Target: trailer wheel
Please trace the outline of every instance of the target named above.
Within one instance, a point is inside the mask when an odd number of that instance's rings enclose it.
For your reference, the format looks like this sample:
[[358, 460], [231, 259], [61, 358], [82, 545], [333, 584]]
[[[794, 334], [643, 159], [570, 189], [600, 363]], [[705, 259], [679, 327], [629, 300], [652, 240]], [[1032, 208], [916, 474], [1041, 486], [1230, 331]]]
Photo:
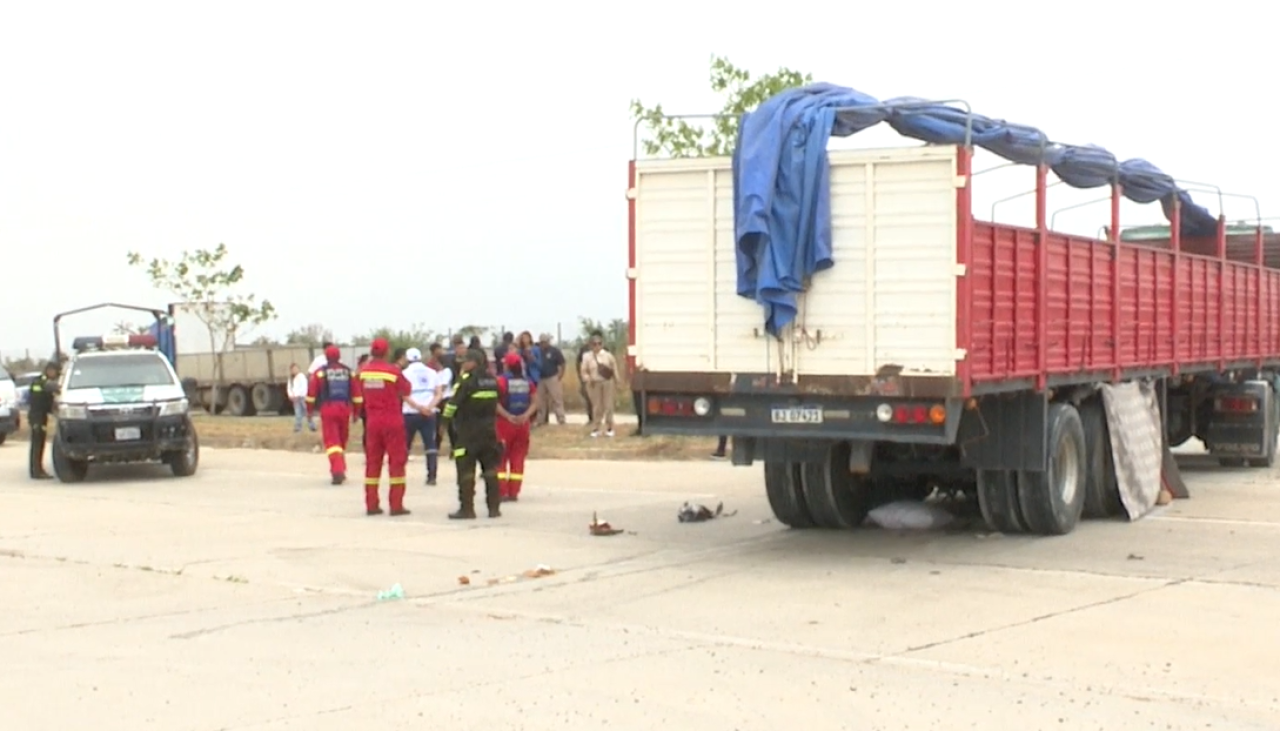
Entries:
[[1017, 477], [1019, 500], [1026, 525], [1030, 532], [1042, 535], [1064, 535], [1072, 531], [1081, 517], [1087, 490], [1087, 453], [1084, 431], [1079, 412], [1070, 404], [1051, 404], [1047, 416], [1049, 461], [1046, 470], [1042, 472], [1021, 471]]
[[1123, 509], [1120, 499], [1104, 404], [1100, 398], [1092, 398], [1083, 402], [1078, 409], [1084, 433], [1087, 458], [1087, 478], [1083, 516], [1087, 518], [1109, 518], [1119, 516]]
[[764, 467], [765, 482], [767, 497], [774, 516], [785, 525], [797, 529], [814, 527], [815, 523], [811, 517], [803, 495], [801, 470], [800, 465], [794, 463], [766, 461]]
[[854, 475], [849, 470], [850, 445], [846, 442], [841, 442], [829, 448], [825, 461], [802, 465], [802, 482], [804, 499], [814, 523], [821, 527], [835, 529], [850, 529], [859, 527], [866, 518], [870, 505], [870, 478], [865, 475]]
[[978, 470], [976, 475], [979, 504], [984, 520], [991, 529], [1006, 534], [1017, 534], [1026, 532], [1019, 504], [1015, 472], [1004, 470]]
[[265, 414], [280, 411], [282, 398], [277, 388], [267, 383], [257, 383], [252, 386], [251, 395], [252, 404], [256, 413]]
[[237, 417], [246, 416], [250, 416], [254, 413], [249, 394], [243, 386], [236, 385], [229, 388], [227, 395], [227, 403], [226, 410], [229, 415]]

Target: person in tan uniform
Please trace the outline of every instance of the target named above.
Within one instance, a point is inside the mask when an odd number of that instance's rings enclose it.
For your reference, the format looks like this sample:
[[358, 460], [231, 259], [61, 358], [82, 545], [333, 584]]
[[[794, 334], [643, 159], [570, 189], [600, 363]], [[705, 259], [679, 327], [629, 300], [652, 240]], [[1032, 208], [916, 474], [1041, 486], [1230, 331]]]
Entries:
[[599, 437], [602, 426], [607, 437], [614, 437], [614, 409], [616, 394], [617, 361], [603, 346], [603, 334], [598, 331], [592, 333], [589, 339], [589, 352], [583, 356], [580, 366], [580, 377], [586, 386], [591, 406], [591, 438]]

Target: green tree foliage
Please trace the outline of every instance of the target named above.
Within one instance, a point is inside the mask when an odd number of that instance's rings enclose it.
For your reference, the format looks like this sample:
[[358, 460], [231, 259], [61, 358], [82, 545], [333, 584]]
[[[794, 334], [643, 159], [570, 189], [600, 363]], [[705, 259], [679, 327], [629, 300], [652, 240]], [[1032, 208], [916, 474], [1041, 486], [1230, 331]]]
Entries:
[[320, 347], [326, 342], [336, 342], [332, 331], [317, 323], [312, 323], [291, 331], [286, 335], [285, 344], [313, 347]]
[[392, 350], [400, 348], [411, 348], [415, 347], [425, 351], [432, 343], [444, 341], [443, 336], [421, 324], [417, 324], [406, 329], [399, 329], [388, 327], [381, 327], [359, 336], [354, 337], [351, 344], [359, 346], [368, 346], [375, 338], [385, 338]]
[[631, 101], [632, 118], [641, 123], [647, 134], [642, 140], [642, 148], [648, 156], [686, 157], [727, 156], [732, 154], [741, 115], [756, 108], [760, 103], [782, 91], [812, 83], [812, 76], [784, 67], [774, 72], [753, 77], [747, 70], [738, 67], [723, 56], [712, 56], [710, 64], [710, 84], [712, 91], [722, 97], [720, 116], [713, 120], [683, 119], [669, 119], [660, 103], [649, 108], [638, 99]]
[[579, 317], [579, 331], [576, 338], [569, 344], [574, 348], [579, 348], [586, 344], [593, 333], [598, 332], [602, 333], [605, 348], [618, 357], [625, 356], [629, 338], [629, 332], [628, 321], [624, 319], [613, 319], [607, 323], [603, 321], [585, 317]]
[[[127, 257], [128, 264], [143, 270], [155, 288], [171, 293], [184, 304], [186, 311], [198, 318], [207, 328], [211, 353], [221, 353], [233, 346], [237, 334], [268, 322], [276, 317], [276, 309], [267, 299], [259, 300], [256, 295], [239, 291], [245, 275], [242, 265], [229, 263], [229, 248], [221, 242], [213, 249], [184, 250], [176, 260], [155, 257], [147, 259], [137, 252], [128, 252]], [[216, 378], [219, 383], [223, 380], [222, 359], [218, 357]], [[215, 382], [213, 397], [215, 405], [219, 402], [218, 386]]]

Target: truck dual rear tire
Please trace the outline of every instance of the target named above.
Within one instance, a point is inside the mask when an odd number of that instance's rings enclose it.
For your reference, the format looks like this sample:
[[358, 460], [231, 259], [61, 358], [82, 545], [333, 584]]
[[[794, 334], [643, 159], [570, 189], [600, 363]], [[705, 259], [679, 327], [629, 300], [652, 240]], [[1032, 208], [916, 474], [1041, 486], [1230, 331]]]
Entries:
[[1018, 534], [1026, 531], [1019, 499], [1016, 473], [1005, 470], [977, 470], [978, 501], [984, 520], [991, 529], [1006, 534]]
[[870, 482], [868, 476], [851, 474], [849, 470], [850, 444], [841, 441], [830, 448], [824, 462], [805, 464], [802, 471], [802, 484], [805, 501], [812, 519], [819, 527], [846, 530], [860, 527], [865, 520], [870, 507]]
[[978, 470], [978, 494], [981, 511], [989, 527], [1002, 533], [1013, 534], [1027, 532], [1040, 535], [1062, 535], [1072, 531], [1082, 515], [1087, 491], [1088, 455], [1084, 429], [1079, 412], [1069, 404], [1051, 404], [1046, 418], [1048, 458], [1047, 468], [1044, 472], [991, 470]]
[[1105, 519], [1122, 515], [1123, 509], [1119, 494], [1104, 405], [1100, 396], [1081, 402], [1079, 413], [1084, 431], [1087, 456], [1087, 482], [1083, 516], [1087, 518]]
[[782, 523], [792, 528], [810, 528], [816, 526], [805, 500], [801, 465], [795, 463], [766, 461], [764, 465], [765, 482], [767, 498], [774, 516]]

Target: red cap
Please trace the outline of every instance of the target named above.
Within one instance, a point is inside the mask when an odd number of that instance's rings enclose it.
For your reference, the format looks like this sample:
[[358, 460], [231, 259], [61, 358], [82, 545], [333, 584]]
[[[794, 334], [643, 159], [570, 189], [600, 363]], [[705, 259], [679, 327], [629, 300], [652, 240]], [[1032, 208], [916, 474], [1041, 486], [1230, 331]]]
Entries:
[[370, 345], [370, 352], [372, 356], [377, 357], [385, 356], [389, 350], [389, 342], [384, 338], [375, 338]]
[[330, 346], [324, 349], [324, 354], [327, 360], [331, 362], [335, 362], [339, 360], [341, 356], [341, 350], [336, 346]]
[[514, 352], [509, 352], [504, 356], [503, 363], [509, 366], [520, 365], [524, 362], [523, 361], [520, 355]]

